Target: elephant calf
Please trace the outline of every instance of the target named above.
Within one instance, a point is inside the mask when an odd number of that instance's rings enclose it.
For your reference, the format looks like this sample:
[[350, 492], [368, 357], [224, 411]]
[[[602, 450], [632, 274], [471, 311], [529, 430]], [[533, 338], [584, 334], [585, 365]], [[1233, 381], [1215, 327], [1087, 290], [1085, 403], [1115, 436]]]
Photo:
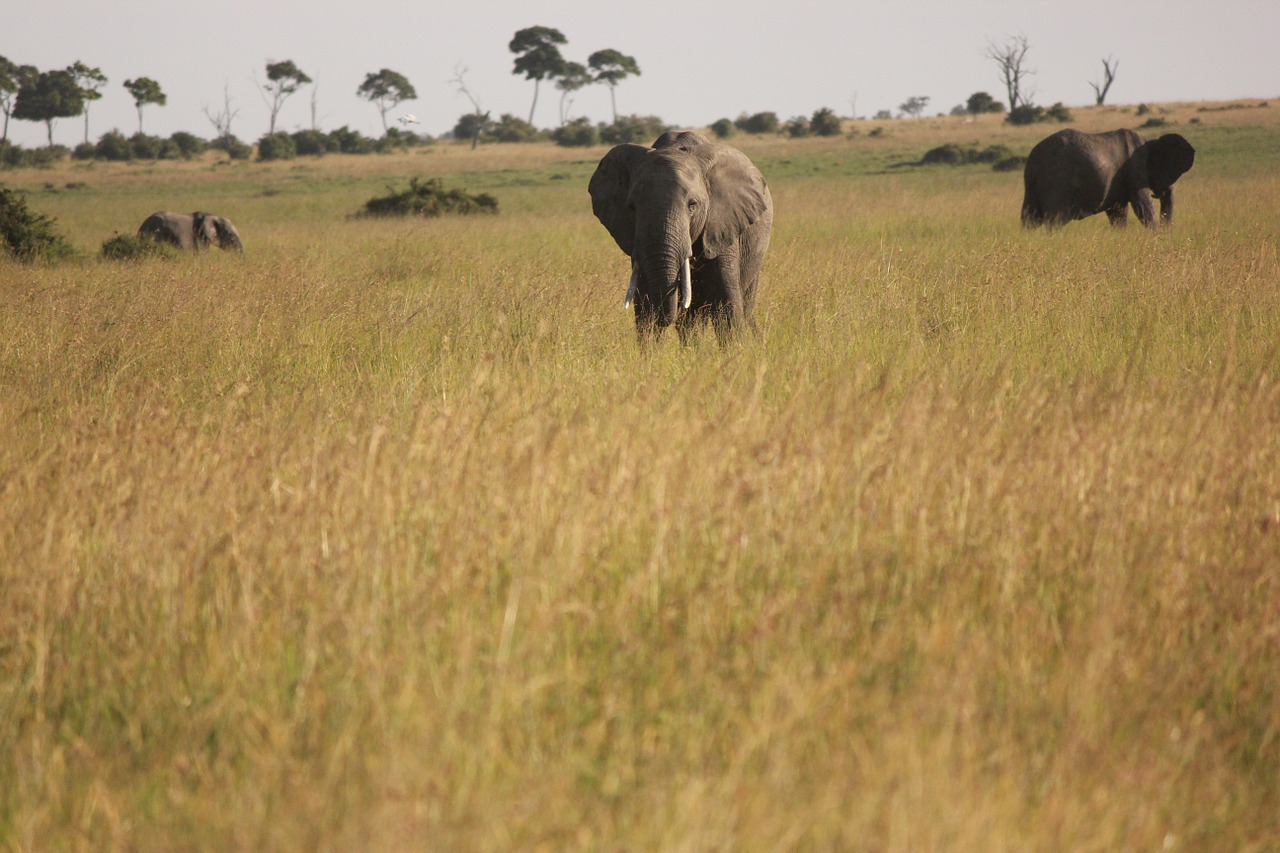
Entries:
[[160, 242], [168, 243], [183, 249], [197, 251], [204, 246], [213, 245], [225, 249], [244, 250], [239, 234], [231, 222], [223, 217], [203, 212], [195, 212], [190, 214], [165, 211], [159, 211], [148, 217], [138, 229], [139, 236], [149, 236]]
[[1127, 219], [1127, 206], [1131, 206], [1141, 222], [1150, 228], [1157, 225], [1152, 198], [1161, 201], [1160, 220], [1168, 224], [1173, 218], [1173, 183], [1193, 166], [1195, 150], [1180, 134], [1167, 134], [1148, 142], [1134, 130], [1124, 129], [1095, 134], [1069, 129], [1055, 133], [1038, 143], [1029, 154], [1024, 170], [1024, 199], [1020, 216], [1025, 227], [1057, 226], [1105, 211], [1112, 225], [1125, 226]]

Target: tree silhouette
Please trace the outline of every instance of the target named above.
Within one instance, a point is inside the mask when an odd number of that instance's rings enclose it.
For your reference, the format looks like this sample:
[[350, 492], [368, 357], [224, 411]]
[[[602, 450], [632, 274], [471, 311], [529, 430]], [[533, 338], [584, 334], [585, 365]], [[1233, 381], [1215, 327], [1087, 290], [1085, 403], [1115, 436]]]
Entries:
[[586, 67], [580, 63], [571, 61], [566, 63], [556, 82], [556, 87], [562, 91], [560, 102], [560, 124], [564, 125], [567, 120], [567, 112], [572, 103], [572, 99], [568, 99], [569, 95], [594, 82], [593, 78]]
[[536, 83], [528, 121], [532, 124], [537, 102], [540, 80], [558, 78], [563, 72], [565, 61], [557, 46], [567, 44], [567, 38], [557, 29], [541, 26], [535, 26], [517, 31], [509, 44], [510, 51], [516, 55], [513, 74], [521, 74]]
[[83, 108], [83, 99], [73, 74], [67, 70], [56, 70], [25, 75], [17, 94], [13, 110], [13, 117], [23, 120], [46, 122], [48, 145], [53, 146], [52, 129], [54, 119], [79, 115]]
[[89, 143], [89, 106], [91, 102], [102, 98], [101, 89], [107, 82], [107, 77], [97, 68], [92, 68], [77, 60], [68, 70], [72, 73], [80, 90], [84, 105], [85, 129], [84, 142]]
[[4, 115], [4, 126], [0, 141], [7, 141], [7, 133], [9, 121], [15, 109], [15, 98], [25, 81], [32, 80], [39, 74], [35, 66], [21, 66], [0, 55], [0, 110]]
[[139, 118], [139, 135], [143, 127], [142, 116], [143, 107], [147, 104], [166, 105], [167, 99], [158, 83], [150, 78], [141, 77], [133, 80], [127, 80], [122, 84], [134, 99]]
[[615, 86], [628, 76], [639, 76], [641, 72], [634, 58], [613, 49], [604, 49], [592, 53], [588, 58], [588, 66], [595, 74], [595, 81], [604, 83], [609, 86], [614, 123], [618, 123], [615, 96]]
[[270, 111], [269, 135], [275, 133], [277, 116], [285, 100], [297, 91], [301, 86], [312, 82], [311, 78], [302, 71], [291, 61], [285, 61], [266, 64], [268, 83], [261, 85], [264, 100]]
[[1025, 67], [1025, 58], [1029, 48], [1027, 37], [1019, 35], [1008, 39], [1002, 46], [989, 41], [984, 54], [997, 64], [1001, 79], [1005, 86], [1011, 113], [1021, 105], [1029, 105], [1032, 93], [1023, 91], [1028, 77], [1035, 73]]
[[403, 101], [417, 99], [416, 91], [403, 75], [385, 68], [376, 73], [369, 73], [357, 91], [357, 95], [373, 103], [379, 111], [385, 134], [387, 130], [386, 113]]
[[1118, 68], [1118, 61], [1110, 57], [1101, 60], [1104, 68], [1104, 79], [1102, 83], [1090, 83], [1095, 92], [1096, 102], [1096, 106], [1102, 106], [1109, 90], [1115, 78], [1116, 72]]

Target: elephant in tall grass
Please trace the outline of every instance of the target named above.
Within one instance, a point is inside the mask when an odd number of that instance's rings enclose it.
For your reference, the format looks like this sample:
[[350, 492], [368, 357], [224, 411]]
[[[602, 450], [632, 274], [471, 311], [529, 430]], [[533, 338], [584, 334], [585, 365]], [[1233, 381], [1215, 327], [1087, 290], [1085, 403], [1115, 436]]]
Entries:
[[1140, 221], [1149, 228], [1157, 225], [1152, 197], [1160, 201], [1160, 223], [1173, 222], [1173, 184], [1193, 166], [1195, 150], [1183, 136], [1171, 132], [1149, 142], [1134, 130], [1124, 129], [1094, 134], [1069, 129], [1057, 132], [1038, 143], [1029, 153], [1024, 172], [1024, 197], [1021, 216], [1024, 227], [1053, 226], [1105, 212], [1113, 226], [1125, 226], [1128, 206], [1132, 207]]
[[225, 249], [244, 250], [240, 236], [232, 223], [223, 217], [203, 212], [183, 213], [159, 211], [148, 217], [138, 229], [139, 236], [149, 236], [160, 242], [171, 244], [182, 249], [197, 251], [203, 247], [212, 245]]
[[650, 147], [629, 143], [617, 145], [602, 158], [588, 185], [594, 213], [632, 263], [624, 307], [633, 307], [640, 340], [655, 338], [664, 328], [675, 323], [683, 341], [695, 323], [711, 321], [722, 343], [744, 327], [756, 329], [752, 315], [762, 266], [769, 243], [773, 219], [772, 198], [765, 179], [751, 161], [737, 149], [711, 141], [697, 133], [667, 131]]

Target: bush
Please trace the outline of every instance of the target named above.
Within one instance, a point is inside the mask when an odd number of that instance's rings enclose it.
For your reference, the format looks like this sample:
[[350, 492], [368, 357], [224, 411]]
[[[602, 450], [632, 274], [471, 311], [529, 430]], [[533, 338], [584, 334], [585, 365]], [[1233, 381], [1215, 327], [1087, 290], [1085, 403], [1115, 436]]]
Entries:
[[30, 210], [24, 198], [14, 191], [0, 187], [0, 239], [9, 253], [18, 260], [30, 262], [41, 259], [52, 260], [66, 258], [75, 254], [75, 250], [55, 229], [55, 220]]
[[1025, 156], [1013, 155], [1000, 160], [992, 164], [992, 170], [998, 172], [1021, 171], [1024, 167], [1027, 159]]
[[497, 123], [491, 126], [491, 133], [496, 140], [500, 142], [516, 143], [533, 142], [543, 138], [543, 134], [534, 126], [528, 122], [511, 114], [507, 113], [502, 115]]
[[203, 154], [208, 148], [208, 144], [204, 139], [185, 131], [179, 131], [172, 134], [168, 141], [176, 152], [178, 157], [188, 160], [195, 158]]
[[810, 126], [808, 118], [803, 116], [799, 116], [791, 119], [786, 123], [785, 128], [786, 132], [790, 138], [802, 138], [810, 135]]
[[0, 143], [0, 166], [7, 168], [50, 168], [56, 163], [70, 156], [70, 150], [63, 146], [57, 145], [31, 149], [25, 149], [17, 145], [5, 141]]
[[775, 112], [761, 112], [750, 116], [742, 115], [734, 122], [738, 128], [748, 133], [758, 134], [777, 133], [780, 128], [780, 122]]
[[112, 260], [131, 260], [149, 257], [172, 257], [178, 255], [178, 249], [173, 245], [161, 242], [151, 237], [134, 234], [118, 234], [103, 242], [101, 249], [101, 257]]
[[814, 112], [809, 123], [811, 133], [816, 136], [839, 136], [842, 130], [842, 124], [840, 118], [829, 108], [823, 107]]
[[712, 124], [710, 127], [711, 132], [719, 139], [725, 139], [730, 137], [735, 133], [737, 129], [734, 123], [727, 118], [721, 118]]
[[291, 134], [297, 156], [321, 156], [329, 151], [329, 138], [322, 132], [315, 130], [303, 130]]
[[651, 143], [667, 129], [666, 124], [657, 116], [642, 116], [632, 115], [618, 118], [613, 124], [607, 125], [601, 124], [599, 128], [599, 138], [601, 142], [608, 144], [634, 143], [647, 145]]
[[284, 160], [294, 159], [297, 155], [297, 149], [293, 139], [288, 133], [278, 132], [273, 134], [267, 134], [260, 138], [257, 144], [259, 161]]
[[337, 152], [349, 154], [366, 154], [373, 153], [375, 149], [375, 144], [373, 140], [364, 136], [359, 131], [351, 130], [345, 125], [340, 128], [330, 132], [328, 148], [329, 152]]
[[388, 195], [370, 199], [365, 204], [363, 216], [420, 216], [433, 217], [447, 213], [464, 214], [497, 214], [498, 202], [494, 196], [487, 194], [470, 195], [460, 190], [444, 190], [441, 179], [435, 178], [422, 181], [415, 177], [410, 179], [409, 190], [395, 192], [390, 186]]
[[92, 143], [83, 142], [76, 145], [71, 154], [72, 158], [76, 160], [91, 160], [96, 159], [96, 146]]
[[117, 130], [113, 130], [101, 136], [95, 146], [96, 158], [109, 161], [128, 161], [134, 158], [134, 149], [128, 138]]
[[471, 142], [477, 138], [482, 141], [492, 126], [492, 122], [487, 118], [488, 114], [478, 115], [474, 112], [461, 114], [452, 131], [455, 140], [461, 142]]
[[148, 135], [141, 133], [135, 133], [128, 141], [134, 158], [154, 160], [162, 159], [164, 141], [158, 137]]
[[1165, 118], [1153, 116], [1140, 125], [1140, 128], [1155, 128], [1167, 126], [1169, 123]]
[[252, 156], [254, 151], [253, 147], [243, 142], [231, 133], [209, 142], [209, 149], [223, 151], [233, 160], [245, 160]]
[[1045, 111], [1045, 120], [1054, 120], [1063, 123], [1068, 123], [1073, 120], [1073, 116], [1067, 107], [1062, 102], [1056, 102]]
[[552, 137], [556, 144], [565, 147], [589, 147], [600, 143], [600, 135], [598, 129], [585, 118], [579, 118], [565, 124], [553, 131]]
[[1004, 112], [1003, 104], [995, 99], [988, 92], [980, 91], [972, 94], [966, 101], [965, 108], [968, 113], [975, 115], [983, 113], [1000, 113]]
[[994, 164], [1013, 156], [1013, 152], [1006, 146], [998, 144], [979, 149], [975, 146], [965, 147], [952, 142], [927, 151], [918, 163], [923, 165], [934, 164], [955, 165], [978, 164]]
[[969, 162], [970, 151], [954, 143], [948, 143], [925, 152], [919, 163], [929, 165], [936, 164], [957, 165]]
[[429, 136], [421, 137], [413, 132], [396, 127], [392, 127], [387, 129], [383, 137], [375, 141], [374, 148], [378, 153], [384, 153], [406, 149], [424, 144], [430, 140]]
[[1047, 109], [1036, 105], [1024, 104], [1010, 111], [1006, 117], [1006, 122], [1015, 125], [1026, 125], [1051, 121], [1066, 123], [1072, 121], [1073, 117], [1068, 108], [1059, 101]]

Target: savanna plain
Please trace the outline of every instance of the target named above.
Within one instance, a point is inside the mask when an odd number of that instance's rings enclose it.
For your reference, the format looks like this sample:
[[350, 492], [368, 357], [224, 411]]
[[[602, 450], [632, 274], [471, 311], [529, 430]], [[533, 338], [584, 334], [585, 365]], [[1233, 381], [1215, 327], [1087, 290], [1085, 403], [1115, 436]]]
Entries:
[[[267, 162], [77, 164], [0, 174], [82, 250], [81, 259], [33, 266], [0, 259], [0, 846], [10, 850], [470, 850], [1267, 851], [1280, 843], [1280, 106], [1164, 104], [1156, 114], [1197, 148], [1172, 228], [1111, 230], [1101, 215], [1053, 233], [1020, 229], [1021, 172], [911, 164], [937, 144], [1005, 144], [1021, 155], [1056, 126], [1009, 128], [996, 117], [851, 123], [859, 133], [832, 139], [733, 138], [771, 182], [777, 219], [757, 310], [760, 336], [722, 349], [710, 334], [641, 351], [622, 301], [629, 265], [591, 213], [586, 184], [604, 149], [439, 144], [401, 154]], [[215, 211], [237, 224], [247, 250], [120, 262], [97, 257], [101, 242], [161, 209]], [[353, 217], [365, 200], [414, 175], [498, 197], [499, 215], [394, 221]], [[1140, 126], [1133, 108], [1075, 109], [1081, 130]]]

